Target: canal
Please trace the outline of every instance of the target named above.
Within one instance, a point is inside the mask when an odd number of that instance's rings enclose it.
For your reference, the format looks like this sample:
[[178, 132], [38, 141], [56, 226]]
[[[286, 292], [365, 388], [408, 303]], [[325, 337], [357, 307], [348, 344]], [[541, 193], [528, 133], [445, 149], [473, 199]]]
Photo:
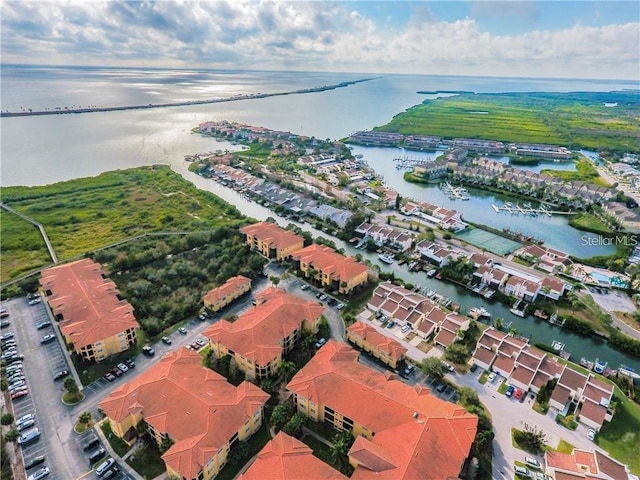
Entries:
[[344, 249], [348, 254], [354, 256], [359, 253], [373, 265], [379, 265], [383, 271], [393, 271], [396, 276], [416, 285], [426, 287], [450, 298], [460, 306], [461, 312], [466, 313], [471, 307], [483, 305], [492, 315], [493, 319], [500, 317], [504, 319], [504, 326], [509, 325], [517, 330], [518, 334], [530, 338], [530, 343], [543, 343], [549, 345], [555, 340], [565, 343], [565, 349], [572, 354], [571, 360], [577, 362], [583, 356], [595, 361], [596, 357], [607, 361], [613, 369], [623, 364], [640, 371], [640, 361], [611, 348], [605, 341], [589, 337], [583, 337], [533, 317], [521, 318], [512, 314], [506, 306], [480, 297], [462, 287], [432, 278], [428, 278], [424, 272], [411, 272], [404, 266], [382, 264], [375, 254], [355, 249], [352, 245], [330, 236], [306, 224], [298, 223], [279, 216], [274, 212], [247, 199], [232, 189], [223, 186], [213, 180], [204, 178], [188, 170], [188, 162], [172, 162], [172, 168], [201, 189], [212, 192], [235, 206], [244, 214], [258, 220], [264, 220], [269, 217], [276, 219], [280, 225], [285, 226], [292, 222], [316, 237], [321, 236], [334, 241], [337, 246]]

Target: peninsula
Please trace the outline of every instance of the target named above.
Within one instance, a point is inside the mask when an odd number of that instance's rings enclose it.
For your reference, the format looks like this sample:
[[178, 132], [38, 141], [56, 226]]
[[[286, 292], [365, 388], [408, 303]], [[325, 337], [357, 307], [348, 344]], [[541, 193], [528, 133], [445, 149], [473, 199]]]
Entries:
[[73, 109], [58, 107], [54, 109], [38, 110], [32, 110], [30, 109], [18, 112], [0, 112], [0, 117], [17, 117], [47, 115], [72, 114], [105, 112], [148, 109], [219, 103], [260, 98], [320, 92], [332, 90], [345, 87], [364, 82], [377, 79], [382, 77], [372, 77], [349, 81], [341, 82], [337, 84], [327, 85], [282, 92], [239, 95], [231, 97], [164, 103], [139, 105], [100, 107], [72, 108]]

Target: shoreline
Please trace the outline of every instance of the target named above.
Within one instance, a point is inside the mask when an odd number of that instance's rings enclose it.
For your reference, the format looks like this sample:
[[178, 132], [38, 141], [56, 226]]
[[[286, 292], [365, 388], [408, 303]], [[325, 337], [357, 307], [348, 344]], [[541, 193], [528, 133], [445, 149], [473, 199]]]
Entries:
[[156, 104], [122, 106], [77, 108], [60, 110], [45, 110], [13, 112], [0, 112], [0, 118], [71, 114], [92, 113], [149, 109], [210, 104], [270, 97], [291, 95], [322, 92], [347, 87], [352, 85], [377, 79], [382, 77], [379, 76], [343, 82], [336, 84], [309, 88], [283, 92], [250, 94], [224, 98], [197, 100]]

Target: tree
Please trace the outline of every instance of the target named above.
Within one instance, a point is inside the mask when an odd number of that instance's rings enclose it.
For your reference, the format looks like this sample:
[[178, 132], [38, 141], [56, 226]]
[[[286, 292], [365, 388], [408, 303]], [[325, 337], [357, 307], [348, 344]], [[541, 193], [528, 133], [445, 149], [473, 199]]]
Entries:
[[317, 340], [315, 336], [311, 335], [305, 335], [302, 340], [301, 345], [303, 350], [308, 354], [310, 354], [314, 350]]
[[448, 346], [445, 352], [445, 358], [450, 361], [459, 364], [463, 364], [469, 359], [470, 353], [467, 348], [463, 345], [459, 343], [455, 343], [449, 346]]
[[280, 282], [280, 278], [277, 276], [270, 276], [269, 279], [274, 287], [277, 288], [277, 287]]
[[278, 368], [278, 372], [283, 375], [285, 382], [286, 382], [296, 373], [297, 369], [296, 364], [290, 361], [283, 360]]
[[495, 328], [498, 330], [501, 330], [504, 324], [504, 319], [501, 317], [499, 317], [495, 319], [493, 323]]
[[159, 446], [159, 450], [161, 454], [163, 454], [171, 448], [171, 446], [175, 443], [168, 435], [163, 437], [161, 442]]
[[543, 452], [546, 439], [546, 435], [542, 429], [529, 425], [525, 423], [523, 431], [517, 431], [514, 435], [514, 440], [525, 449], [533, 453]]
[[425, 374], [434, 378], [440, 380], [444, 377], [448, 370], [446, 366], [440, 359], [433, 357], [428, 357], [420, 362], [419, 367]]
[[4, 413], [0, 418], [0, 424], [3, 425], [10, 425], [12, 424], [14, 420], [14, 416], [10, 413]]
[[274, 408], [271, 415], [270, 420], [271, 426], [275, 428], [277, 431], [281, 430], [284, 425], [290, 420], [293, 415], [293, 409], [290, 404], [286, 404], [282, 405], [279, 405]]
[[284, 426], [282, 430], [289, 435], [294, 437], [298, 437], [302, 432], [303, 426], [307, 423], [307, 418], [304, 414], [300, 412], [296, 412], [291, 418]]
[[342, 472], [348, 464], [347, 455], [355, 440], [350, 431], [339, 431], [333, 438], [330, 453], [330, 457], [333, 464]]
[[85, 411], [80, 414], [78, 418], [78, 422], [81, 424], [89, 424], [90, 420], [91, 422], [92, 417], [91, 413]]
[[229, 464], [237, 466], [243, 464], [245, 459], [249, 455], [250, 449], [249, 444], [245, 441], [239, 441], [234, 447], [229, 454]]
[[458, 389], [459, 403], [465, 407], [478, 406], [482, 405], [481, 404], [477, 392], [473, 389], [469, 387], [461, 387]]
[[273, 393], [275, 389], [275, 385], [273, 381], [268, 378], [266, 378], [261, 381], [259, 385], [262, 390], [268, 393]]
[[64, 387], [69, 393], [73, 395], [77, 395], [79, 393], [79, 389], [77, 384], [74, 378], [72, 377], [67, 377], [64, 382]]
[[14, 442], [19, 438], [20, 434], [16, 429], [11, 429], [4, 435], [4, 439], [9, 442]]

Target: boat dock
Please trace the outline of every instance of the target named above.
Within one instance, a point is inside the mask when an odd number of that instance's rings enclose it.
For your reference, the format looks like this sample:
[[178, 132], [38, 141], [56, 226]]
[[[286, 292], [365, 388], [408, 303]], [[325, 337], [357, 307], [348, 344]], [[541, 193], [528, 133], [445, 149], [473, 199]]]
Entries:
[[537, 208], [525, 205], [522, 206], [516, 203], [515, 205], [507, 201], [504, 205], [500, 206], [493, 204], [492, 205], [493, 210], [497, 213], [504, 212], [514, 215], [522, 214], [523, 215], [536, 216], [539, 214], [547, 215], [549, 218], [553, 215], [571, 215], [575, 212], [567, 211], [550, 210], [541, 205]]
[[440, 188], [450, 200], [469, 200], [470, 198], [467, 190], [463, 187], [454, 186], [449, 183], [450, 182], [440, 183]]

